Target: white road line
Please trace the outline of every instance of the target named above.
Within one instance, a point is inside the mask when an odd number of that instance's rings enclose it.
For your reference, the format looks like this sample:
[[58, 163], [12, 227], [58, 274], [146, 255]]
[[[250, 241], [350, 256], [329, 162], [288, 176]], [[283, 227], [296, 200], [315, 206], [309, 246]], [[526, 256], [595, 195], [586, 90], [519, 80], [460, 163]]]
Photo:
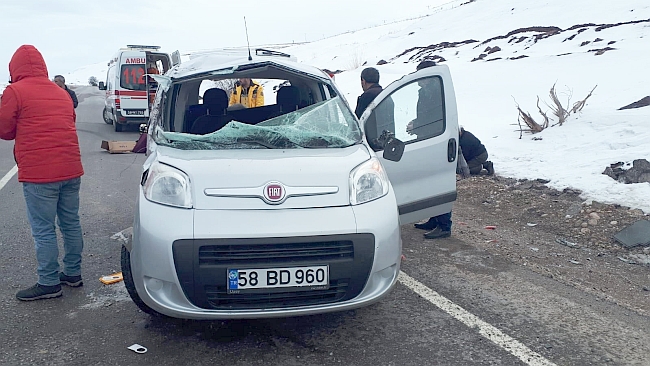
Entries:
[[17, 165], [14, 165], [12, 169], [7, 173], [5, 175], [0, 181], [0, 190], [5, 186], [12, 177], [16, 174], [18, 170]]
[[472, 329], [476, 328], [481, 335], [516, 357], [526, 364], [532, 366], [555, 366], [555, 364], [545, 358], [541, 355], [533, 351], [523, 344], [486, 322], [482, 320], [433, 290], [401, 271], [400, 271], [398, 279], [401, 283], [439, 308], [452, 316]]

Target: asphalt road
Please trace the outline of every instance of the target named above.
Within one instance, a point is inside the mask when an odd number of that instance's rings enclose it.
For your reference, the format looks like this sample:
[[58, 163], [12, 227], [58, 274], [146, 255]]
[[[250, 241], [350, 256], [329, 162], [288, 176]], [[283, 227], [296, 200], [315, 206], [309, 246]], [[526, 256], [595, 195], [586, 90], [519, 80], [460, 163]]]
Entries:
[[[81, 216], [85, 242], [83, 269], [84, 286], [80, 288], [65, 287], [62, 298], [23, 303], [14, 298], [18, 290], [33, 285], [37, 279], [35, 257], [21, 186], [14, 175], [0, 191], [0, 365], [357, 365], [361, 366], [392, 365], [650, 365], [650, 319], [627, 309], [554, 281], [453, 237], [436, 241], [423, 240], [420, 232], [410, 227], [403, 227], [404, 252], [403, 275], [395, 290], [381, 302], [359, 310], [315, 316], [267, 320], [214, 322], [155, 319], [139, 311], [131, 301], [122, 283], [103, 285], [97, 278], [120, 270], [120, 242], [110, 236], [132, 225], [134, 204], [144, 154], [110, 154], [99, 148], [102, 140], [137, 140], [138, 132], [115, 133], [101, 118], [102, 94], [91, 87], [79, 87], [78, 130], [85, 173], [82, 179]], [[13, 142], [0, 141], [0, 181], [13, 167]], [[138, 354], [126, 348], [135, 343], [147, 347], [147, 353]]]

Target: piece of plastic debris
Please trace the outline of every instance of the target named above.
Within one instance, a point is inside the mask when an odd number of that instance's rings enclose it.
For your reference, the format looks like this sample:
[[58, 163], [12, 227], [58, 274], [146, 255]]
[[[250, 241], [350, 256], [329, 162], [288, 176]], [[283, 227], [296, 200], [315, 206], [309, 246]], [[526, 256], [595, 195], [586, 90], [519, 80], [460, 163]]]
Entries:
[[618, 259], [626, 263], [631, 264], [636, 264], [636, 262], [632, 261], [622, 257], [618, 257]]
[[497, 227], [495, 226], [489, 225], [484, 227], [486, 228], [484, 229], [492, 230], [496, 230]]
[[626, 248], [630, 248], [638, 246], [645, 246], [650, 245], [650, 221], [646, 220], [640, 220], [627, 227], [614, 235], [614, 239], [620, 243]]
[[530, 249], [535, 252], [539, 251], [539, 248], [533, 247], [530, 248]]
[[107, 285], [112, 284], [119, 282], [123, 280], [123, 277], [122, 272], [118, 272], [110, 275], [99, 277], [101, 278], [99, 280], [103, 283]]
[[128, 347], [127, 348], [137, 353], [142, 354], [147, 352], [147, 348], [138, 344], [134, 344]]
[[573, 260], [569, 260], [570, 263], [578, 265], [581, 265], [582, 263], [578, 261]]
[[128, 243], [133, 234], [133, 227], [129, 227], [117, 233], [116, 233], [110, 237], [111, 239], [119, 241], [123, 243]]
[[496, 239], [490, 239], [492, 240], [487, 240], [486, 243], [496, 243], [499, 241]]
[[539, 225], [536, 223], [527, 223], [527, 226], [533, 227]]
[[579, 245], [575, 243], [567, 241], [567, 240], [562, 238], [558, 238], [557, 237], [556, 242], [569, 247], [574, 248], [579, 248]]

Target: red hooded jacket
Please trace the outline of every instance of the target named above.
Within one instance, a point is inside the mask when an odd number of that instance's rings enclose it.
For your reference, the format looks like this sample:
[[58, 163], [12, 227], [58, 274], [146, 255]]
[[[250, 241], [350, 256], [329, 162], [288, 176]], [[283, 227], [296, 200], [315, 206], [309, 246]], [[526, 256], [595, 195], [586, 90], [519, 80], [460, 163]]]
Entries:
[[45, 183], [64, 181], [82, 176], [83, 170], [75, 122], [76, 117], [71, 99], [67, 92], [48, 79], [48, 73], [43, 57], [35, 47], [30, 45], [22, 45], [14, 54], [9, 64], [11, 83], [4, 91], [0, 100], [0, 140], [15, 140], [14, 154], [18, 167], [18, 178], [20, 182]]

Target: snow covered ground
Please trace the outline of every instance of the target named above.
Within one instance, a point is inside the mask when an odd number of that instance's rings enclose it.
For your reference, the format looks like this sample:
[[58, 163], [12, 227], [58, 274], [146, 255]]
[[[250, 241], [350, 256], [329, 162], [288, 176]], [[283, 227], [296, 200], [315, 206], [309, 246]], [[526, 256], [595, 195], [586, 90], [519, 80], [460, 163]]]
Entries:
[[[506, 177], [549, 180], [549, 186], [559, 189], [568, 187], [581, 190], [585, 200], [619, 204], [650, 213], [650, 183], [622, 184], [603, 174], [605, 168], [616, 162], [630, 163], [635, 159], [650, 159], [650, 107], [619, 111], [622, 107], [650, 94], [650, 75], [647, 71], [647, 63], [650, 58], [650, 3], [646, 0], [599, 1], [575, 0], [568, 2], [564, 0], [477, 0], [450, 4], [436, 9], [426, 16], [347, 33], [314, 42], [283, 48], [282, 51], [297, 56], [298, 60], [322, 68], [343, 71], [335, 79], [353, 109], [361, 90], [359, 76], [364, 67], [373, 66], [380, 71], [383, 86], [414, 70], [417, 62], [426, 56], [436, 59], [442, 57], [453, 73], [460, 124], [481, 139], [486, 146], [498, 174]], [[520, 138], [517, 105], [542, 123], [536, 104], [539, 95], [541, 108], [551, 116], [549, 90], [555, 84], [560, 99], [565, 106], [582, 99], [597, 85], [583, 110], [570, 116], [564, 125], [551, 127], [535, 135], [525, 134]], [[69, 83], [86, 84], [91, 75], [103, 80], [107, 64], [103, 62], [74, 71], [66, 76]], [[431, 47], [419, 54], [419, 47], [465, 41], [456, 47]], [[548, 27], [517, 31], [528, 27]], [[388, 64], [375, 66], [382, 59]]]

